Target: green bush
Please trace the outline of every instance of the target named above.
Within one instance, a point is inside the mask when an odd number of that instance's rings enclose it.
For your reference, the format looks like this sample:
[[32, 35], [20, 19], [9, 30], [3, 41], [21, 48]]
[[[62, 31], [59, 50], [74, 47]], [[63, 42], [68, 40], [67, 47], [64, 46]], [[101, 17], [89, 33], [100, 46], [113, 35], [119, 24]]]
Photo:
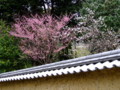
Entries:
[[15, 38], [9, 35], [9, 32], [11, 28], [9, 27], [11, 26], [7, 26], [5, 22], [1, 20], [0, 21], [0, 73], [3, 72], [14, 70], [15, 70], [28, 67], [32, 65], [31, 64], [29, 60], [27, 60], [26, 56], [22, 54], [18, 47], [18, 40]]

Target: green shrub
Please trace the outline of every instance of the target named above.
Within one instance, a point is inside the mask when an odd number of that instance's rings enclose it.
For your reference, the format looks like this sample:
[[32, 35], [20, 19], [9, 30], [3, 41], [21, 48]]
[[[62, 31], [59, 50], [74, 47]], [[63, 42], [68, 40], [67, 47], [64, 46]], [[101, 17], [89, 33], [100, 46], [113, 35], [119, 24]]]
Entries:
[[22, 54], [18, 47], [18, 40], [15, 38], [9, 35], [9, 32], [11, 28], [9, 27], [11, 26], [6, 25], [6, 23], [4, 21], [0, 20], [0, 73], [3, 72], [14, 70], [24, 68], [31, 66], [30, 61], [28, 63], [28, 60], [26, 60], [26, 56]]

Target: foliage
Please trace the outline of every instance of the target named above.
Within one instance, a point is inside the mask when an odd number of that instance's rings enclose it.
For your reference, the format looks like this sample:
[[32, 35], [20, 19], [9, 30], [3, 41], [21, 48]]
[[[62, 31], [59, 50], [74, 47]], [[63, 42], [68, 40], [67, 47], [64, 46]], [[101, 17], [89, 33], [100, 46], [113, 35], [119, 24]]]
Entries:
[[9, 36], [10, 27], [6, 25], [6, 24], [5, 22], [1, 20], [0, 23], [0, 73], [3, 72], [14, 70], [24, 68], [30, 66], [30, 63], [29, 65], [27, 59], [26, 61], [24, 60], [25, 58], [22, 54], [17, 46], [18, 42], [17, 44], [18, 40], [17, 40], [13, 37]]
[[117, 32], [114, 31], [109, 29], [104, 30], [106, 31], [101, 30], [101, 25], [106, 26], [106, 25], [103, 21], [105, 20], [101, 17], [98, 19], [94, 19], [94, 11], [93, 11], [89, 9], [87, 9], [89, 13], [89, 14], [83, 17], [82, 15], [80, 18], [79, 18], [81, 22], [79, 23], [77, 28], [75, 28], [76, 33], [80, 35], [78, 35], [78, 40], [76, 41], [81, 42], [83, 42], [89, 44], [89, 49], [91, 53], [97, 53], [105, 51], [113, 50], [120, 46], [120, 42], [119, 44], [120, 38], [118, 36], [120, 33], [120, 32], [115, 33]]
[[52, 6], [51, 13], [58, 15], [67, 13], [68, 14], [72, 13], [71, 14], [78, 12], [81, 7], [82, 9], [82, 4], [83, 0], [51, 0], [52, 4], [53, 8]]
[[40, 15], [36, 15], [31, 17], [26, 17], [24, 16], [18, 19], [16, 19], [16, 23], [14, 24], [14, 28], [12, 28], [16, 30], [10, 32], [13, 36], [21, 38], [21, 41], [20, 48], [23, 52], [29, 56], [34, 60], [37, 61], [42, 64], [45, 63], [53, 62], [53, 59], [54, 55], [67, 47], [68, 47], [71, 42], [75, 37], [74, 32], [73, 34], [72, 30], [67, 30], [69, 29], [64, 28], [65, 26], [69, 21], [71, 17], [70, 17], [66, 15], [60, 18], [56, 17], [52, 17], [51, 15], [46, 15], [38, 16]]
[[10, 22], [16, 17], [18, 17], [18, 15], [22, 16], [23, 15], [35, 14], [38, 13], [36, 14], [40, 13], [38, 14], [43, 13], [49, 13], [55, 15], [59, 15], [67, 13], [74, 13], [79, 10], [79, 7], [80, 9], [82, 5], [82, 1], [80, 0], [0, 0], [0, 19], [6, 20]]
[[[56, 60], [62, 60], [67, 59], [72, 57], [68, 54], [71, 54], [72, 50], [72, 43], [71, 43], [75, 37], [76, 34], [77, 36], [77, 42], [81, 42], [87, 44], [89, 44], [89, 49], [91, 53], [96, 53], [105, 51], [115, 49], [120, 45], [119, 43], [120, 39], [118, 36], [120, 33], [120, 0], [0, 0], [0, 19], [5, 20], [8, 22], [12, 22], [16, 17], [15, 25], [14, 23], [13, 31], [11, 31], [12, 36], [8, 34], [11, 28], [4, 22], [0, 20], [0, 68], [2, 72], [12, 70], [18, 69], [31, 66], [31, 63], [34, 64], [34, 62], [39, 62], [39, 64], [47, 63], [52, 62]], [[66, 14], [73, 14], [78, 12], [79, 10], [81, 16], [78, 20], [77, 18], [73, 20], [69, 21], [71, 18], [67, 16], [66, 16], [59, 18], [54, 15], [58, 16]], [[69, 22], [70, 27], [71, 28], [63, 27]], [[26, 60], [28, 59], [26, 55], [33, 59], [35, 61]], [[53, 15], [53, 17], [49, 15], [40, 15], [44, 13]], [[78, 23], [78, 27], [74, 28], [73, 28], [76, 24], [77, 23]], [[30, 17], [25, 17], [32, 15], [30, 14], [34, 15]], [[24, 52], [25, 56], [21, 51], [22, 50]], [[18, 18], [19, 15], [22, 18]], [[36, 12], [38, 15], [35, 16]], [[77, 22], [80, 21], [80, 23]], [[15, 38], [18, 37], [20, 38]]]
[[85, 14], [89, 12], [86, 11], [86, 8], [88, 8], [95, 12], [95, 14], [94, 18], [98, 19], [100, 17], [104, 18], [104, 21], [103, 21], [106, 25], [106, 27], [102, 27], [101, 29], [103, 30], [107, 28], [107, 29], [111, 29], [115, 31], [116, 32], [118, 32], [120, 29], [120, 22], [119, 24], [120, 18], [120, 0], [86, 0], [86, 1], [83, 6], [83, 9], [80, 10], [81, 14]]
[[32, 14], [42, 12], [42, 0], [0, 0], [0, 19], [1, 19], [11, 22], [12, 19], [13, 21], [13, 17], [16, 17], [18, 15], [27, 15], [31, 13], [34, 13]]

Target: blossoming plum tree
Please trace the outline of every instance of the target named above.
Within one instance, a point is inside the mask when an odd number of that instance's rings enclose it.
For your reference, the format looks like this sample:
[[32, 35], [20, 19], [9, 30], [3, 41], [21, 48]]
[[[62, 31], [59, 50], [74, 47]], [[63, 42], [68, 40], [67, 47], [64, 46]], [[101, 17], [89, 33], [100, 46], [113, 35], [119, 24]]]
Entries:
[[40, 63], [48, 63], [52, 62], [52, 58], [54, 54], [59, 52], [64, 49], [69, 45], [71, 41], [75, 39], [75, 35], [73, 31], [70, 29], [65, 29], [64, 27], [67, 25], [71, 18], [71, 16], [66, 15], [62, 17], [58, 18], [59, 17], [54, 17], [51, 15], [46, 15], [38, 16], [40, 15], [36, 15], [34, 16], [28, 17], [24, 16], [20, 18], [15, 20], [16, 22], [13, 26], [13, 30], [9, 33], [12, 35], [16, 37], [17, 37], [21, 38], [20, 45], [20, 49], [26, 54], [34, 60], [39, 62]]

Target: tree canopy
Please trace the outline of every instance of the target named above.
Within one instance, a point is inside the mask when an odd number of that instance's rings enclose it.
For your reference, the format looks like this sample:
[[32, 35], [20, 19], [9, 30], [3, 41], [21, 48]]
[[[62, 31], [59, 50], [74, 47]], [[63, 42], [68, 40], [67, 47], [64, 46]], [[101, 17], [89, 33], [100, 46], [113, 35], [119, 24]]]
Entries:
[[79, 10], [80, 9], [82, 5], [82, 1], [80, 0], [0, 0], [0, 19], [6, 20], [9, 21], [13, 20], [13, 18], [14, 18], [18, 15], [26, 15], [40, 13], [38, 14], [47, 13], [54, 14], [58, 15], [68, 13], [72, 13]]
[[[74, 57], [73, 54], [73, 46], [72, 45], [77, 43], [79, 41], [75, 41], [77, 39], [82, 38], [82, 43], [86, 44], [86, 42], [88, 43], [90, 48], [89, 51], [91, 53], [96, 53], [115, 49], [120, 46], [120, 40], [119, 36], [120, 30], [120, 0], [0, 0], [0, 73], [3, 72], [25, 68], [31, 66], [38, 65], [38, 62], [37, 65], [35, 61], [36, 60], [43, 60], [39, 58], [44, 52], [45, 54], [41, 57], [46, 57], [44, 58], [43, 59], [45, 64], [48, 59], [51, 60], [50, 62], [68, 59]], [[69, 22], [61, 27], [61, 25], [64, 24], [60, 21], [62, 21], [61, 16], [72, 16], [72, 19], [70, 18]], [[72, 37], [70, 35], [74, 34], [76, 39], [72, 43], [71, 41]], [[14, 33], [16, 31], [16, 35], [10, 35], [11, 29]], [[21, 36], [24, 36], [24, 38], [19, 37], [13, 37], [15, 36], [19, 34], [19, 32]], [[48, 19], [44, 20], [39, 17], [43, 16]], [[54, 53], [55, 49], [60, 52], [56, 54], [54, 54]], [[51, 19], [49, 20], [47, 16], [47, 15], [51, 17], [56, 19]], [[22, 50], [20, 44], [22, 43], [23, 44], [22, 48]], [[51, 43], [54, 43], [55, 46], [53, 47]], [[71, 30], [72, 34], [67, 31]], [[35, 39], [31, 40], [31, 35], [33, 39], [34, 38]], [[52, 53], [51, 55], [49, 52], [50, 50]], [[63, 21], [68, 19], [64, 18]], [[27, 37], [26, 34], [30, 34]], [[40, 63], [39, 64], [44, 64], [42, 63], [44, 62]], [[43, 45], [40, 44], [43, 43]], [[17, 21], [18, 23], [15, 22]], [[43, 35], [44, 37], [41, 36]], [[32, 58], [29, 57], [31, 56]]]

